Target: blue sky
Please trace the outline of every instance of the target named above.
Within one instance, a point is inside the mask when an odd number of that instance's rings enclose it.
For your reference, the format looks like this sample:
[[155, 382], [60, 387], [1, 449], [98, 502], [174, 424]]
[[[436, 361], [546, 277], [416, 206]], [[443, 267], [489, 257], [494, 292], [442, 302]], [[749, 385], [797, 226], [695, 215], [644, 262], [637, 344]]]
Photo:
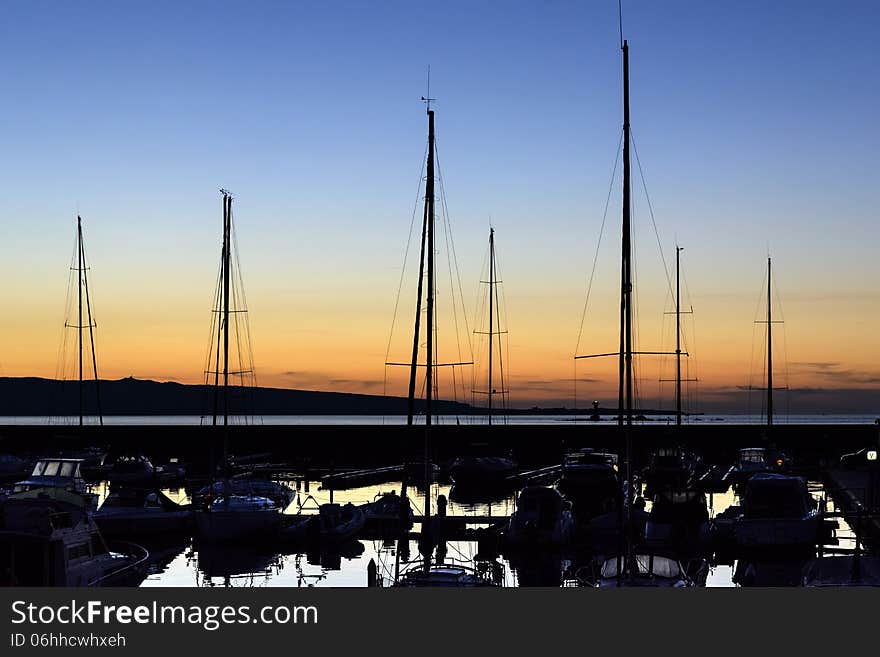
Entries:
[[[6, 299], [20, 317], [6, 331], [12, 336], [59, 313], [76, 211], [85, 216], [99, 299], [112, 308], [146, 306], [190, 308], [209, 304], [216, 259], [221, 185], [234, 191], [246, 283], [263, 317], [262, 336], [277, 329], [265, 317], [338, 316], [330, 301], [353, 294], [350, 323], [375, 314], [377, 326], [388, 318], [424, 150], [426, 73], [429, 64], [437, 112], [439, 150], [459, 256], [476, 281], [490, 215], [497, 228], [513, 311], [543, 299], [560, 325], [558, 340], [572, 346], [619, 135], [621, 104], [617, 3], [611, 2], [124, 2], [4, 2], [0, 31], [0, 81], [4, 97], [0, 144], [1, 268], [18, 283]], [[880, 5], [874, 2], [629, 2], [624, 2], [624, 32], [631, 45], [633, 131], [668, 258], [674, 237], [686, 244], [697, 298], [723, 294], [741, 296], [749, 324], [768, 247], [780, 261], [777, 275], [789, 298], [858, 293], [866, 306], [876, 300], [876, 173]], [[645, 297], [660, 274], [655, 253], [641, 260]], [[637, 198], [638, 244], [651, 248], [655, 239]], [[604, 282], [613, 296], [616, 255], [609, 237]], [[380, 359], [385, 337], [377, 333], [369, 339]]]

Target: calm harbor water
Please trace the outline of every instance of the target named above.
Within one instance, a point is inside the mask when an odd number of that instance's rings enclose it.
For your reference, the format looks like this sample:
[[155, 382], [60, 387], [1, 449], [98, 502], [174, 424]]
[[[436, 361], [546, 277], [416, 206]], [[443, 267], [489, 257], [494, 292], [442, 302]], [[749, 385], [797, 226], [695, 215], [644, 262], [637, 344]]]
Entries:
[[[411, 540], [399, 555], [399, 546], [394, 541], [368, 540], [355, 541], [328, 552], [311, 554], [273, 549], [257, 549], [251, 546], [200, 549], [189, 540], [153, 551], [155, 561], [141, 586], [195, 587], [200, 586], [307, 586], [362, 587], [367, 585], [367, 566], [371, 559], [375, 561], [379, 574], [388, 581], [393, 579], [399, 557], [402, 561], [419, 559], [418, 544]], [[579, 570], [589, 565], [589, 554], [542, 552], [514, 562], [500, 555], [497, 560], [503, 567], [505, 586], [539, 585], [544, 586], [578, 585]], [[432, 505], [435, 510], [437, 497], [442, 494], [449, 500], [448, 515], [508, 516], [515, 510], [515, 502], [512, 494], [490, 503], [473, 504], [457, 502], [455, 491], [448, 485], [434, 484], [431, 489]], [[295, 499], [284, 513], [296, 513], [301, 503], [307, 511], [330, 500], [330, 490], [321, 490], [319, 481], [301, 483]], [[371, 501], [381, 492], [401, 490], [400, 481], [386, 484], [333, 492], [333, 501], [341, 503], [350, 502], [359, 504]], [[478, 544], [472, 541], [451, 541], [446, 544], [446, 560], [470, 563], [478, 556]], [[708, 587], [734, 587], [735, 565], [712, 565], [706, 583]], [[710, 515], [717, 515], [738, 501], [731, 489], [724, 493], [707, 496]], [[843, 523], [836, 533], [841, 547], [852, 547], [854, 536], [849, 527]], [[420, 515], [425, 493], [410, 489], [414, 511]], [[167, 489], [165, 493], [179, 502], [189, 501], [183, 489]], [[810, 482], [810, 491], [819, 500], [823, 495], [822, 485], [817, 482]], [[109, 491], [105, 481], [94, 489], [103, 497]], [[794, 572], [799, 571], [801, 563], [794, 562], [785, 566]], [[833, 510], [833, 502], [829, 499], [829, 510]]]

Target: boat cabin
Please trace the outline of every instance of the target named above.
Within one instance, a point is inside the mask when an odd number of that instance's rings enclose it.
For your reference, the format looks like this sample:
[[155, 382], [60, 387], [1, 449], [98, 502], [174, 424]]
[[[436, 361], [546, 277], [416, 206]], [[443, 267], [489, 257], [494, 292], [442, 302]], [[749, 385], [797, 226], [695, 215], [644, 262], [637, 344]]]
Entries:
[[86, 486], [81, 471], [82, 459], [52, 458], [47, 458], [38, 460], [29, 478], [15, 483], [13, 493], [19, 493], [41, 488], [59, 488], [76, 492], [82, 494], [86, 494]]
[[770, 473], [755, 474], [747, 483], [743, 496], [743, 517], [747, 519], [772, 518], [801, 518], [816, 510], [816, 503], [810, 494], [803, 478], [794, 476]]
[[566, 506], [566, 502], [560, 493], [555, 488], [536, 486], [528, 486], [521, 491], [516, 502], [516, 514], [523, 519], [533, 519], [538, 521], [540, 525], [546, 524], [550, 526], [556, 523]]

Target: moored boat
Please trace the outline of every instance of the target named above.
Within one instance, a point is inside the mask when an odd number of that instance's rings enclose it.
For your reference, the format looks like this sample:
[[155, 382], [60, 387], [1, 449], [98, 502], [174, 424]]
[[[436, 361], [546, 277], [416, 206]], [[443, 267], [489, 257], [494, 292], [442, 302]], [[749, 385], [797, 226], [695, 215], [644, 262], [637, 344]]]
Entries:
[[645, 539], [647, 543], [691, 553], [706, 545], [709, 537], [709, 517], [705, 494], [694, 490], [680, 491], [666, 490], [655, 494], [645, 529]]
[[273, 501], [265, 497], [253, 496], [223, 495], [211, 501], [195, 513], [198, 539], [211, 543], [228, 543], [264, 540], [274, 536], [280, 524], [281, 514]]
[[138, 489], [122, 489], [112, 491], [92, 516], [104, 535], [126, 537], [149, 537], [174, 533], [180, 534], [192, 527], [193, 517], [191, 506], [178, 504], [159, 491], [153, 491]]
[[570, 505], [555, 488], [543, 486], [528, 486], [519, 493], [516, 502], [516, 509], [511, 516], [503, 535], [505, 540], [509, 545], [528, 546], [551, 545], [562, 545], [570, 541], [574, 523], [570, 509]]
[[284, 516], [279, 532], [281, 537], [291, 540], [301, 540], [325, 543], [341, 543], [351, 540], [364, 528], [366, 517], [364, 510], [350, 503], [343, 505], [331, 503], [321, 505], [318, 514], [288, 516]]
[[12, 491], [13, 495], [44, 489], [57, 489], [71, 492], [84, 498], [92, 509], [97, 508], [98, 496], [89, 492], [81, 472], [83, 460], [71, 458], [44, 458], [37, 461], [31, 474], [26, 479], [16, 482]]
[[393, 491], [378, 494], [373, 501], [359, 506], [365, 516], [364, 530], [385, 533], [397, 533], [401, 531], [406, 531], [412, 528], [414, 515], [408, 497], [399, 495]]
[[128, 543], [123, 545], [125, 552], [110, 551], [90, 513], [88, 500], [75, 493], [58, 487], [21, 492], [0, 502], [0, 586], [53, 586], [78, 587], [130, 583], [137, 581], [149, 555], [143, 547]]
[[217, 481], [199, 490], [194, 497], [196, 504], [203, 497], [208, 495], [219, 496], [223, 495], [244, 496], [256, 496], [270, 498], [276, 506], [283, 510], [292, 502], [296, 495], [295, 491], [285, 484], [267, 479], [246, 475], [239, 475]]
[[751, 477], [746, 484], [742, 500], [741, 511], [734, 524], [734, 536], [739, 547], [765, 548], [815, 545], [819, 539], [822, 526], [822, 519], [817, 503], [809, 493], [804, 479], [798, 476], [762, 473]]

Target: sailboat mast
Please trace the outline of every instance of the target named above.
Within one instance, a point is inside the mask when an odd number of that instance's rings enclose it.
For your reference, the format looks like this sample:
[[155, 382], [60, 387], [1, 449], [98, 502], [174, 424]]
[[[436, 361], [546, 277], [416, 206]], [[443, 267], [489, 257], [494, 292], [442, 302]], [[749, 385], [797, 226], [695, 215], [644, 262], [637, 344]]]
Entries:
[[682, 423], [681, 364], [681, 329], [680, 320], [681, 316], [680, 303], [680, 254], [682, 247], [676, 246], [676, 353], [676, 425], [680, 427]]
[[625, 311], [625, 366], [626, 388], [626, 425], [632, 425], [632, 406], [633, 398], [632, 381], [632, 290], [631, 267], [631, 210], [630, 187], [630, 129], [628, 44], [625, 40], [623, 46], [624, 70], [624, 109], [623, 172], [623, 237], [622, 241], [623, 259], [623, 304]]
[[629, 565], [633, 540], [632, 500], [633, 488], [632, 440], [631, 436], [632, 414], [632, 291], [631, 268], [631, 210], [630, 187], [630, 128], [628, 43], [624, 40], [622, 45], [623, 57], [624, 108], [623, 161], [622, 245], [621, 333], [621, 370], [620, 395], [622, 399], [625, 378], [625, 408], [621, 410], [619, 423], [623, 425], [623, 413], [625, 409], [626, 419], [625, 424], [626, 475], [625, 508], [627, 561]]
[[77, 259], [78, 264], [77, 268], [78, 284], [78, 321], [77, 325], [78, 335], [78, 368], [79, 390], [79, 426], [83, 426], [84, 422], [84, 390], [83, 367], [83, 307], [82, 303], [83, 297], [83, 258], [81, 217], [78, 214], [77, 219]]
[[428, 210], [426, 201], [423, 217], [423, 225], [421, 239], [420, 259], [415, 320], [413, 336], [412, 356], [411, 360], [407, 407], [407, 425], [412, 427], [414, 418], [414, 408], [417, 377], [419, 343], [421, 319], [421, 307], [423, 292], [424, 271], [425, 263], [425, 253]]
[[429, 136], [426, 187], [427, 231], [427, 317], [426, 364], [426, 402], [425, 413], [427, 427], [432, 424], [434, 325], [435, 284], [434, 279], [434, 225], [435, 221], [434, 148], [434, 111], [428, 108], [429, 130]]
[[435, 135], [434, 128], [434, 112], [428, 104], [427, 112], [429, 123], [427, 172], [426, 185], [426, 206], [427, 266], [427, 280], [426, 317], [427, 325], [426, 356], [425, 415], [424, 462], [425, 494], [424, 508], [425, 528], [430, 516], [431, 510], [430, 489], [431, 477], [429, 453], [429, 433], [432, 422], [434, 340], [434, 306], [435, 296], [434, 267], [434, 225], [435, 221], [434, 148]]
[[493, 389], [492, 385], [493, 371], [493, 334], [494, 330], [493, 317], [494, 308], [493, 304], [494, 288], [494, 271], [495, 267], [494, 244], [494, 229], [490, 227], [490, 235], [489, 239], [490, 251], [489, 288], [489, 334], [488, 338], [489, 344], [488, 367], [488, 425], [492, 426], [492, 405]]
[[230, 299], [231, 235], [232, 195], [226, 194], [226, 215], [224, 229], [224, 241], [226, 245], [224, 256], [224, 299], [223, 314], [224, 336], [223, 354], [224, 364], [223, 374], [224, 398], [224, 427], [228, 427], [228, 417], [229, 405], [228, 401], [229, 365], [229, 333]]
[[772, 315], [771, 292], [771, 259], [768, 255], [768, 268], [767, 291], [768, 298], [767, 303], [767, 424], [768, 428], [773, 426], [773, 381], [772, 358]]

